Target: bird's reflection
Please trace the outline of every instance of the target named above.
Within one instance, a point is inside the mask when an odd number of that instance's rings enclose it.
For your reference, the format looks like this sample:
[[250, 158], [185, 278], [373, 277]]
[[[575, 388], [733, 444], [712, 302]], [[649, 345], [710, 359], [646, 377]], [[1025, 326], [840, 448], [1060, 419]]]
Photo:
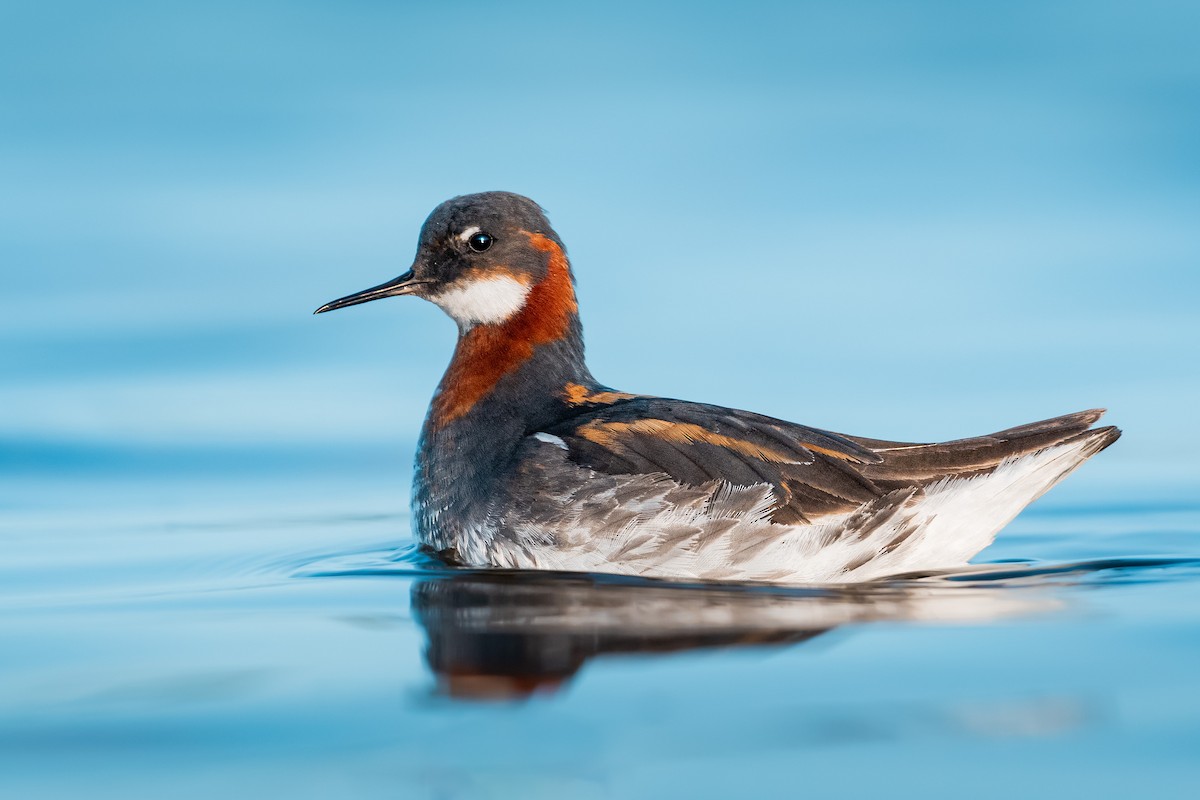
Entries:
[[803, 642], [841, 625], [875, 621], [978, 621], [1038, 610], [1054, 602], [1041, 596], [982, 588], [915, 581], [824, 590], [750, 586], [691, 586], [538, 573], [449, 573], [417, 580], [412, 589], [412, 611], [427, 635], [426, 659], [442, 693], [463, 698], [518, 698], [559, 689], [591, 659], [603, 655], [666, 653], [703, 649], [793, 644]]

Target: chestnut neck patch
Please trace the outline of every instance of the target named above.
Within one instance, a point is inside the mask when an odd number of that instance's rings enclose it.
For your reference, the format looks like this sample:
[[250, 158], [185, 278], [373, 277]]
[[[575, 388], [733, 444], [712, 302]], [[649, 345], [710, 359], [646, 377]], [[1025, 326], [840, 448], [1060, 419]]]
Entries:
[[496, 324], [478, 324], [461, 334], [452, 360], [432, 404], [431, 419], [433, 429], [441, 428], [467, 414], [478, 402], [489, 394], [504, 376], [517, 370], [532, 357], [538, 347], [567, 337], [578, 308], [566, 255], [557, 243], [542, 234], [524, 232], [533, 248], [547, 254], [547, 273], [543, 279], [529, 288], [519, 311]]

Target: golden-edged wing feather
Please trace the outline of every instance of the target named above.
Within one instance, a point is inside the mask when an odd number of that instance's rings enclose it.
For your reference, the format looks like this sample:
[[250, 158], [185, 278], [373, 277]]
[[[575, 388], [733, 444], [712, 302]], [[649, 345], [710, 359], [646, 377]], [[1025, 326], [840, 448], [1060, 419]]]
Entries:
[[639, 397], [581, 413], [545, 431], [564, 440], [571, 460], [599, 472], [613, 474], [665, 474], [685, 485], [700, 486], [720, 479], [736, 486], [769, 485], [777, 501], [772, 520], [787, 523], [802, 522], [814, 515], [853, 510], [883, 493], [861, 472], [864, 465], [882, 463], [882, 458], [867, 447], [839, 435], [748, 412], [669, 399]]
[[1087, 411], [1008, 429], [991, 435], [935, 444], [904, 443], [846, 436], [743, 411], [690, 402], [639, 396], [588, 409], [544, 430], [562, 440], [572, 461], [605, 474], [664, 474], [682, 485], [701, 486], [720, 479], [736, 486], [769, 485], [776, 501], [770, 520], [783, 524], [801, 524], [829, 514], [850, 512], [898, 488], [923, 486], [949, 476], [989, 472], [1005, 461], [1083, 436], [1097, 437], [1099, 450], [1120, 436], [1115, 428], [1089, 430], [1102, 411]]

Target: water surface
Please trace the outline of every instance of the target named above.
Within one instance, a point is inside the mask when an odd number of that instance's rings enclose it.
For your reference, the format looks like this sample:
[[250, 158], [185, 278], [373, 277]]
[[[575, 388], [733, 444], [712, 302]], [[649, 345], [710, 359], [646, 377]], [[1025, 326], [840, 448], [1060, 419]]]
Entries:
[[971, 570], [847, 587], [702, 586], [595, 576], [500, 574], [438, 567], [402, 544], [407, 518], [396, 514], [328, 515], [309, 510], [174, 522], [131, 519], [113, 510], [43, 516], [6, 529], [0, 703], [0, 781], [13, 797], [246, 795], [270, 791], [299, 796], [477, 797], [482, 796], [719, 797], [747, 789], [786, 797], [806, 785], [825, 796], [863, 796], [919, 784], [926, 795], [1008, 796], [1020, 786], [1035, 792], [1178, 797], [1196, 776], [1200, 714], [1195, 668], [1200, 652], [1200, 560], [1189, 556], [1200, 525], [1200, 507], [1061, 508], [1022, 516]]

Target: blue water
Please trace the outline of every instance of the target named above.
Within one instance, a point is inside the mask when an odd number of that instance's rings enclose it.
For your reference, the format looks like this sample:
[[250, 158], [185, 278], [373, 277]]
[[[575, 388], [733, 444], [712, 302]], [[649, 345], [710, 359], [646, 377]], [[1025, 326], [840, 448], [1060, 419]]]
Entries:
[[[209, 3], [185, 8], [145, 2], [0, 4], [0, 682], [0, 797], [452, 797], [1007, 796], [1190, 797], [1200, 776], [1200, 426], [1195, 423], [1200, 342], [1200, 10], [1190, 3], [612, 4], [573, 8], [552, 4]], [[913, 440], [951, 439], [1102, 404], [1126, 436], [1021, 516], [963, 575], [920, 575], [853, 590], [662, 586], [604, 579], [447, 573], [413, 554], [406, 511], [415, 433], [453, 344], [454, 326], [431, 306], [396, 299], [313, 319], [316, 305], [403, 272], [423, 216], [448, 195], [491, 188], [523, 192], [546, 206], [573, 257], [593, 372], [621, 389], [722, 403], [860, 435]]]

